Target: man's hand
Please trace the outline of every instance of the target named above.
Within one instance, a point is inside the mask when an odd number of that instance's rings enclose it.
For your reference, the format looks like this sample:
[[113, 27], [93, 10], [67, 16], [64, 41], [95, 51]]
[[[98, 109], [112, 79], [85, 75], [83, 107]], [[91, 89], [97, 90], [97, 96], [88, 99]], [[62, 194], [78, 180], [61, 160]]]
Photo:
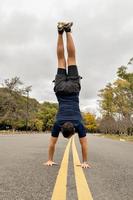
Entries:
[[43, 163], [43, 165], [48, 166], [58, 165], [58, 164], [52, 161], [48, 161], [45, 163]]
[[84, 168], [91, 168], [90, 164], [87, 162], [83, 162], [83, 163], [76, 165], [81, 167]]

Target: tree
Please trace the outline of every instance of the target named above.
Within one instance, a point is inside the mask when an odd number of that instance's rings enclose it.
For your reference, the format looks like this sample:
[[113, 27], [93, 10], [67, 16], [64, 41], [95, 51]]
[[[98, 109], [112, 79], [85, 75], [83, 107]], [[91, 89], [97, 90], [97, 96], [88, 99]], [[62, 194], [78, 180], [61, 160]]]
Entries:
[[26, 104], [26, 132], [28, 130], [28, 126], [29, 116], [29, 92], [31, 91], [31, 87], [33, 86], [27, 86], [24, 90], [24, 91], [26, 94], [26, 101], [27, 99]]
[[110, 83], [108, 84], [107, 84], [105, 88], [100, 90], [98, 95], [100, 95], [98, 96], [102, 99], [100, 100], [99, 101], [102, 113], [104, 116], [113, 116], [114, 112], [115, 114], [116, 108], [114, 101], [114, 91], [111, 83]]
[[[24, 89], [19, 87], [19, 85], [22, 85], [22, 83], [18, 77], [15, 77], [10, 80], [8, 79], [5, 80], [5, 83], [4, 83], [2, 88], [0, 88], [0, 127], [8, 127], [14, 129], [12, 130], [18, 129], [22, 129], [22, 130], [26, 129], [26, 125], [25, 120], [27, 117], [27, 101], [27, 97], [24, 96]], [[29, 101], [28, 112], [28, 117], [31, 118], [32, 118], [33, 114], [34, 116], [36, 111], [37, 113], [39, 103], [34, 99], [31, 99], [31, 97], [28, 101]]]
[[88, 112], [87, 113], [83, 113], [83, 117], [86, 129], [90, 132], [95, 132], [97, 127], [96, 124], [96, 120], [94, 115]]
[[[99, 94], [100, 98], [99, 104], [101, 109], [101, 111], [103, 118], [100, 123], [101, 130], [103, 130], [108, 133], [109, 131], [121, 134], [123, 133], [127, 134], [131, 134], [131, 133], [133, 129], [133, 122], [132, 124], [133, 118], [133, 73], [131, 73], [127, 72], [127, 67], [123, 66], [121, 66], [120, 68], [119, 66], [117, 73], [118, 77], [117, 80], [115, 80], [113, 84], [108, 84], [104, 89], [100, 90]], [[133, 62], [133, 58], [131, 58], [129, 63]]]
[[107, 115], [105, 116], [100, 120], [99, 127], [97, 127], [101, 130], [99, 131], [107, 134], [108, 133], [112, 134], [110, 133], [116, 133], [116, 122], [114, 118], [111, 116]]
[[43, 131], [50, 130], [51, 130], [52, 127], [54, 123], [56, 114], [57, 112], [58, 107], [57, 104], [54, 103], [44, 102], [40, 107], [37, 114], [37, 119], [41, 120], [43, 123]]

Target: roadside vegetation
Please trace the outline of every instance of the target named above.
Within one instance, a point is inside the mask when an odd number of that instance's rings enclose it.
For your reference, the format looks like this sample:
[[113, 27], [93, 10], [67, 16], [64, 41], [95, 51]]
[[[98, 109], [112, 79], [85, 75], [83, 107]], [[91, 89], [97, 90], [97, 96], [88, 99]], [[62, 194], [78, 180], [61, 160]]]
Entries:
[[[0, 133], [13, 133], [26, 132], [30, 133], [31, 131], [42, 132], [50, 131], [52, 127], [55, 120], [55, 117], [58, 110], [58, 104], [54, 103], [48, 102], [39, 103], [36, 99], [30, 98], [30, 96], [31, 86], [25, 87], [24, 86], [19, 77], [15, 77], [11, 79], [6, 79], [0, 88]], [[89, 113], [82, 113], [83, 115], [84, 121], [88, 132], [96, 132], [96, 118], [93, 114]]]
[[[101, 118], [97, 119], [97, 124], [99, 128], [100, 132], [107, 134], [113, 134], [121, 136], [124, 135], [123, 137], [128, 136], [132, 136], [133, 134], [133, 73], [129, 72], [127, 72], [127, 68], [126, 66], [122, 66], [118, 68], [117, 75], [118, 78], [112, 83], [108, 83], [105, 87], [99, 91], [99, 98], [100, 96], [99, 104], [102, 116]], [[128, 64], [132, 64], [133, 63], [133, 59], [132, 57], [128, 63]]]

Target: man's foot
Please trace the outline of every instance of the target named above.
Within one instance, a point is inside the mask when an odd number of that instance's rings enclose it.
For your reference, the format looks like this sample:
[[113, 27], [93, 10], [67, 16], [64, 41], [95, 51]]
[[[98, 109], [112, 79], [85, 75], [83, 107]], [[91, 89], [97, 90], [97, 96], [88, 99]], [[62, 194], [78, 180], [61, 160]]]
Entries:
[[73, 24], [73, 22], [69, 22], [64, 24], [64, 28], [65, 32], [71, 32], [71, 28]]
[[63, 34], [64, 30], [64, 28], [65, 22], [58, 22], [57, 26], [58, 32], [59, 34]]
[[73, 22], [58, 22], [57, 29], [58, 27], [58, 32], [59, 34], [63, 34], [64, 30], [66, 32], [71, 32], [71, 28], [73, 24]]

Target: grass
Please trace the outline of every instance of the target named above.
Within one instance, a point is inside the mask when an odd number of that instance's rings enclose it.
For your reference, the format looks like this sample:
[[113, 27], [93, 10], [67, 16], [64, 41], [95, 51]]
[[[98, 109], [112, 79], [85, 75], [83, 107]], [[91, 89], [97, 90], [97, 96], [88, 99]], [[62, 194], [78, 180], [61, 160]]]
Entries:
[[119, 137], [119, 135], [111, 134], [99, 134], [100, 137], [110, 138], [111, 139], [118, 140], [122, 139], [126, 141], [130, 141], [133, 142], [133, 136], [120, 135]]

